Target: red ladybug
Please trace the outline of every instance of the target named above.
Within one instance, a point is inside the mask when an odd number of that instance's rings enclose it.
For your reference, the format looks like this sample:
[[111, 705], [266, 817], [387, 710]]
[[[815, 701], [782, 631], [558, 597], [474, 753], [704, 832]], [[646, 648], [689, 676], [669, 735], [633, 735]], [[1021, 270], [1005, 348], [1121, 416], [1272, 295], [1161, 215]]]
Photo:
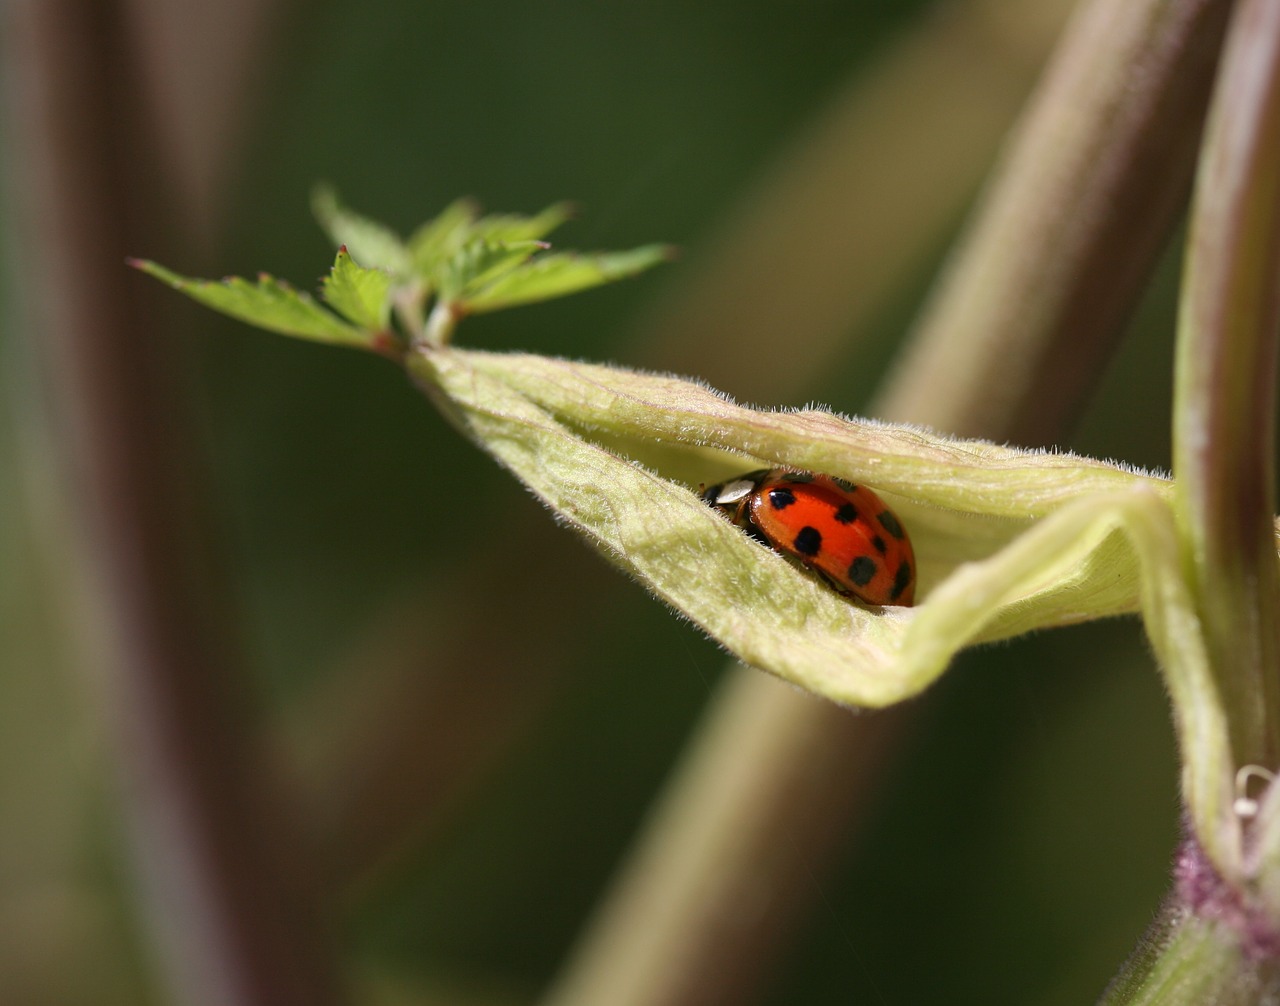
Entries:
[[914, 596], [916, 570], [912, 545], [902, 524], [872, 490], [832, 476], [774, 468], [758, 470], [708, 488], [701, 494], [704, 501], [727, 514], [731, 521], [762, 542], [813, 571], [838, 592], [872, 605], [912, 605]]

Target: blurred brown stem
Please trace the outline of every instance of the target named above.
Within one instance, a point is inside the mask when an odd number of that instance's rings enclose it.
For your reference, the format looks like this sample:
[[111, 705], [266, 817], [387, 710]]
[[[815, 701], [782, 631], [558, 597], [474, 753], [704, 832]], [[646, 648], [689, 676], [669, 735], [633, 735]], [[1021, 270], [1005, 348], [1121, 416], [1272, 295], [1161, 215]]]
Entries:
[[241, 671], [204, 549], [193, 445], [184, 428], [179, 366], [160, 336], [143, 284], [122, 266], [126, 253], [156, 245], [156, 144], [138, 120], [143, 101], [125, 4], [90, 0], [19, 0], [4, 9], [3, 59], [10, 95], [8, 166], [21, 200], [16, 201], [33, 343], [42, 352], [58, 427], [69, 453], [71, 486], [82, 522], [77, 544], [94, 592], [92, 620], [102, 625], [89, 668], [109, 709], [147, 916], [179, 1002], [215, 1006], [322, 1006], [342, 1000], [317, 907], [308, 901], [307, 842], [291, 831], [278, 794], [262, 792], [263, 773], [247, 754], [248, 730], [233, 690]]
[[877, 413], [885, 418], [924, 423], [958, 435], [1016, 438], [1025, 445], [1051, 444], [1065, 430], [1102, 370], [1176, 221], [1185, 208], [1214, 70], [1231, 0], [1091, 0], [1081, 6], [996, 174], [975, 220], [956, 249], [898, 367], [879, 397]]

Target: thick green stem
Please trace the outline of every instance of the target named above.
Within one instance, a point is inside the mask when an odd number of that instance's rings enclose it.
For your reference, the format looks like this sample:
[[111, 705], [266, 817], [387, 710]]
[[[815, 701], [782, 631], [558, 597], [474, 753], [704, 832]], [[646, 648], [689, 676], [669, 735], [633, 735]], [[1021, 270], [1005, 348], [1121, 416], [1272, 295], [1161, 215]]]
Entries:
[[[1274, 525], [1275, 384], [1280, 316], [1280, 5], [1272, 0], [1244, 0], [1235, 15], [1209, 121], [1194, 202], [1178, 334], [1174, 467], [1179, 486], [1178, 505], [1187, 571], [1194, 585], [1211, 661], [1231, 726], [1233, 763], [1274, 766], [1280, 756], [1280, 592]], [[1198, 819], [1192, 806], [1193, 824], [1199, 830], [1216, 824]]]
[[1246, 960], [1229, 930], [1220, 924], [1184, 910], [1170, 911], [1170, 917], [1161, 921], [1163, 940], [1159, 945], [1140, 949], [1134, 961], [1148, 966], [1138, 974], [1126, 972], [1116, 980], [1100, 1002], [1100, 1006], [1201, 1006], [1209, 1002], [1219, 1006], [1253, 1006], [1270, 1000], [1262, 998], [1274, 982], [1267, 967]]

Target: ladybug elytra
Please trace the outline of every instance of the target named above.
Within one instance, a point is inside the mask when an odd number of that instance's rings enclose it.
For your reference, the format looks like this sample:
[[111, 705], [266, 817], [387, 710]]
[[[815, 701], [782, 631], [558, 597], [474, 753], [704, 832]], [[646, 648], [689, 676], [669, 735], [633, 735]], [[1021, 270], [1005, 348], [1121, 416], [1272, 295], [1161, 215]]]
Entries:
[[916, 570], [912, 546], [903, 525], [873, 491], [840, 478], [775, 468], [758, 470], [707, 488], [701, 499], [727, 515], [731, 521], [768, 546], [814, 572], [839, 593], [872, 605], [912, 605], [914, 596]]

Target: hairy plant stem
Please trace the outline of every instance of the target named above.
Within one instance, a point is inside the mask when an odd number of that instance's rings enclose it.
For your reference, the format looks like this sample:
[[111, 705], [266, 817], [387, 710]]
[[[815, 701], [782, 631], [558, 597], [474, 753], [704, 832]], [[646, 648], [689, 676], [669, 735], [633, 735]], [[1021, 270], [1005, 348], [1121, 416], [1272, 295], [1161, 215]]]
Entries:
[[1244, 956], [1233, 932], [1221, 923], [1194, 914], [1171, 900], [1147, 938], [1149, 942], [1137, 950], [1130, 964], [1146, 965], [1146, 969], [1128, 968], [1113, 982], [1099, 1002], [1099, 1006], [1223, 1006], [1262, 1006], [1274, 1002], [1275, 968], [1266, 962]]

